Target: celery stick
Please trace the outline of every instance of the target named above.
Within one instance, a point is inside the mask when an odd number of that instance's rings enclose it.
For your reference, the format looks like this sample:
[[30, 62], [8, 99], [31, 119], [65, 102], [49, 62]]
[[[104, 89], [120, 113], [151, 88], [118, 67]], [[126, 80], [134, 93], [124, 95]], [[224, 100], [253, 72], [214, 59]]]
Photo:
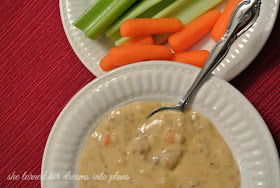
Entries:
[[150, 9], [149, 9], [137, 17], [140, 18], [151, 18], [158, 13], [164, 9], [171, 4], [175, 2], [174, 1], [176, 2], [176, 0], [164, 0], [154, 6]]
[[188, 24], [189, 23], [195, 19], [208, 11], [224, 0], [196, 0], [191, 3], [190, 3], [180, 11], [178, 13], [174, 13], [174, 14], [170, 16], [173, 17], [180, 19], [184, 25]]
[[79, 18], [74, 22], [74, 26], [84, 31], [94, 20], [98, 18], [101, 13], [114, 1], [112, 0], [96, 0]]
[[95, 39], [101, 35], [113, 22], [131, 6], [136, 0], [106, 0], [106, 1], [110, 2], [108, 7], [95, 19], [94, 20], [84, 31], [85, 31], [85, 34], [88, 38]]
[[113, 43], [122, 37], [119, 29], [117, 32], [116, 32], [112, 35], [108, 37]]
[[190, 0], [178, 0], [176, 1], [169, 6], [168, 6], [154, 16], [153, 17], [153, 18], [157, 18], [170, 17], [169, 15], [176, 11], [176, 12], [183, 8], [187, 2], [188, 3], [192, 1]]
[[124, 44], [134, 38], [135, 37], [121, 37], [121, 38], [116, 41], [115, 40], [115, 45], [118, 46], [120, 46]]
[[[175, 0], [162, 0], [161, 2], [155, 5], [137, 17], [138, 18], [150, 18], [152, 17], [161, 11], [168, 6], [171, 5], [177, 1]], [[121, 37], [117, 40], [115, 40], [115, 44], [116, 46], [120, 46], [132, 39], [132, 37]], [[115, 37], [114, 39], [116, 39]]]
[[109, 37], [119, 30], [123, 21], [130, 19], [135, 18], [153, 6], [158, 3], [162, 1], [163, 0], [143, 0], [145, 1], [140, 1], [135, 4], [130, 8], [120, 17], [111, 25], [109, 26], [105, 32], [106, 36]]
[[[195, 19], [208, 11], [214, 7], [221, 2], [223, 1], [221, 0], [196, 0], [189, 3], [184, 6], [184, 8], [179, 11], [176, 11], [169, 15], [168, 17], [174, 17], [180, 19], [184, 25], [186, 25]], [[153, 35], [153, 36], [155, 43], [156, 44], [160, 44], [167, 40], [168, 36], [167, 34], [159, 34], [157, 35]]]

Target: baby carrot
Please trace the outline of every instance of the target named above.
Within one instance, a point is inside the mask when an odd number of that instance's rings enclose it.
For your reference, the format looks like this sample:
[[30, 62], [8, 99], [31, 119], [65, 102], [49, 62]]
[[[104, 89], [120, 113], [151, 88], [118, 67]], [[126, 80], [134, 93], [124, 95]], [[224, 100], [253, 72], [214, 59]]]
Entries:
[[212, 10], [204, 14], [188, 24], [181, 30], [178, 32], [171, 34], [168, 39], [168, 42], [170, 46], [173, 50], [175, 52], [182, 52], [188, 49], [192, 46], [202, 38], [208, 33], [209, 33], [215, 24], [219, 17], [221, 13], [220, 10]]
[[103, 144], [106, 148], [109, 144], [110, 142], [110, 135], [108, 133], [104, 135], [103, 140]]
[[115, 65], [111, 63], [110, 59], [108, 55], [107, 55], [103, 57], [100, 62], [100, 66], [103, 71], [109, 71], [118, 67], [118, 66]]
[[211, 36], [215, 41], [219, 41], [222, 37], [226, 31], [227, 28], [232, 14], [237, 5], [243, 0], [229, 0], [229, 1], [221, 15], [214, 27], [212, 31]]
[[109, 56], [112, 64], [113, 64], [117, 66], [121, 66], [132, 63], [140, 61], [151, 60], [170, 60], [172, 55], [171, 51], [168, 47], [161, 45], [131, 45], [127, 46], [123, 46], [117, 47], [112, 48], [109, 52]]
[[130, 45], [153, 45], [154, 43], [154, 41], [151, 35], [145, 35], [143, 36], [138, 36], [129, 41], [124, 44], [123, 45], [123, 46]]
[[172, 59], [170, 60], [180, 62], [196, 66], [202, 68], [205, 63], [210, 53], [209, 51], [205, 50], [199, 50], [197, 51], [190, 51], [178, 53], [173, 53], [172, 55]]
[[183, 28], [183, 24], [182, 23], [179, 19], [175, 18], [138, 18], [134, 19], [131, 19], [127, 20], [122, 23], [120, 31], [122, 36], [126, 37], [135, 36], [146, 35], [164, 33], [171, 33], [176, 32], [182, 29]]

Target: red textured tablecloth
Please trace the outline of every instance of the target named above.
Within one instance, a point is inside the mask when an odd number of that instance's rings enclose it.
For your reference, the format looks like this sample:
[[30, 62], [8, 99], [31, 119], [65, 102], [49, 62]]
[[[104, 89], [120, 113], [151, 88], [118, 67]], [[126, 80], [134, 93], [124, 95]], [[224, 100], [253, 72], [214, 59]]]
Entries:
[[[50, 0], [0, 0], [0, 124], [0, 160], [1, 188], [6, 187], [40, 187], [40, 180], [31, 181], [23, 180], [7, 180], [8, 175], [16, 174], [20, 175], [27, 174], [39, 175], [44, 148], [49, 134], [55, 120], [65, 105], [82, 87], [95, 78], [82, 64], [71, 48], [64, 33], [60, 17], [58, 1]], [[280, 149], [280, 93], [280, 20], [279, 15], [274, 28], [268, 41], [258, 56], [246, 70], [230, 82], [244, 94], [260, 113], [268, 126], [276, 143], [278, 150]]]

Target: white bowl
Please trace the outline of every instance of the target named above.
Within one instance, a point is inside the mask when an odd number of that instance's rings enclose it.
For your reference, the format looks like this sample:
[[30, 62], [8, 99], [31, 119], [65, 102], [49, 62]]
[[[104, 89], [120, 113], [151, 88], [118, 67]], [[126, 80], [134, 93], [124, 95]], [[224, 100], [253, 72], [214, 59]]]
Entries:
[[[79, 157], [87, 137], [96, 127], [104, 116], [114, 109], [125, 104], [141, 100], [153, 100], [177, 103], [187, 90], [195, 78], [199, 70], [198, 68], [186, 64], [163, 61], [149, 61], [135, 64], [116, 69], [102, 77], [96, 79], [83, 88], [66, 106], [59, 116], [54, 125], [47, 142], [43, 158], [42, 169], [42, 181], [41, 183], [43, 188], [72, 188], [77, 187], [77, 181], [63, 180], [63, 176], [68, 173], [75, 175], [77, 172], [79, 161]], [[226, 141], [233, 153], [241, 173], [241, 188], [256, 187], [265, 188], [273, 188], [280, 187], [279, 159], [275, 145], [266, 125], [256, 110], [244, 96], [227, 82], [214, 76], [212, 76], [202, 87], [190, 104], [191, 108], [201, 113], [212, 121]], [[60, 180], [55, 180], [50, 179], [51, 175], [60, 174]]]

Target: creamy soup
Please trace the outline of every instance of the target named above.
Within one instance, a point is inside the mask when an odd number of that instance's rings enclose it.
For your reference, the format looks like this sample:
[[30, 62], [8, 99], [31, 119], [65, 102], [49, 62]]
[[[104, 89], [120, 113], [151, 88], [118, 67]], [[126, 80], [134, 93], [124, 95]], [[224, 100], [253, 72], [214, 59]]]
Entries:
[[99, 188], [113, 187], [157, 188], [187, 188], [191, 187], [220, 188], [236, 188], [240, 187], [240, 173], [232, 154], [225, 141], [210, 121], [205, 117], [198, 113], [188, 109], [183, 113], [176, 111], [164, 111], [157, 113], [148, 119], [148, 115], [155, 109], [165, 104], [157, 102], [136, 102], [119, 108], [107, 115], [102, 121], [98, 127], [88, 138], [81, 155], [79, 169], [79, 175], [88, 175], [90, 180], [80, 180], [78, 183], [80, 188]]

